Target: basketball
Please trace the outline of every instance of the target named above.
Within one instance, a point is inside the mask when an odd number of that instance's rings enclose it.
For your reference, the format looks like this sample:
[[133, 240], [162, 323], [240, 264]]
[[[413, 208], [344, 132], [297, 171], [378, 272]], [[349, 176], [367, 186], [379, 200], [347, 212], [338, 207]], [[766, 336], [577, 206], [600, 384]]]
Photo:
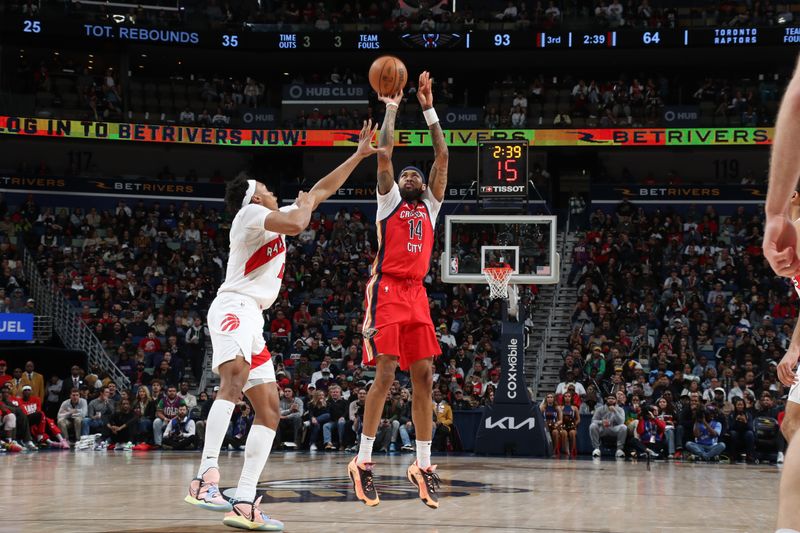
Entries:
[[380, 57], [373, 62], [369, 70], [369, 82], [373, 89], [377, 92], [379, 96], [389, 96], [399, 93], [405, 86], [408, 79], [407, 69], [402, 61], [396, 57], [387, 55]]

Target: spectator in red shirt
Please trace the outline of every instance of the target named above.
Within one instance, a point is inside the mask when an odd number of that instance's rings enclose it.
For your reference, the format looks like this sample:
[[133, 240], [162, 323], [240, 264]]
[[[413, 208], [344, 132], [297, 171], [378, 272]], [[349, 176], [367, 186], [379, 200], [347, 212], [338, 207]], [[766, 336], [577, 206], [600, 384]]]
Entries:
[[632, 342], [631, 338], [627, 335], [627, 330], [622, 327], [619, 331], [619, 336], [617, 342], [623, 345], [629, 349], [631, 346]]
[[145, 355], [145, 360], [146, 366], [151, 366], [153, 361], [153, 357], [155, 353], [161, 352], [162, 349], [160, 341], [156, 336], [155, 330], [151, 329], [148, 333], [148, 335], [139, 342], [138, 347], [144, 351]]
[[42, 402], [39, 397], [33, 396], [31, 386], [25, 385], [22, 389], [22, 398], [18, 399], [19, 407], [24, 411], [28, 418], [32, 435], [34, 439], [39, 446], [48, 445], [52, 447], [56, 447], [68, 449], [69, 447], [68, 441], [62, 437], [61, 431], [51, 418], [46, 417], [42, 409]]
[[449, 313], [452, 319], [452, 323], [451, 328], [452, 333], [456, 334], [460, 332], [462, 328], [464, 319], [467, 313], [466, 309], [459, 299], [454, 299], [451, 307]]
[[24, 411], [20, 406], [20, 399], [14, 396], [12, 392], [12, 385], [8, 383], [0, 389], [0, 409], [4, 411], [8, 411], [15, 415], [16, 421], [16, 438], [22, 442], [26, 448], [34, 450], [36, 446], [32, 441], [32, 437], [27, 416]]
[[5, 360], [0, 360], [0, 388], [2, 388], [6, 383], [11, 381], [12, 376], [6, 373], [7, 364]]
[[273, 337], [284, 338], [288, 337], [292, 329], [291, 323], [285, 316], [284, 312], [279, 310], [276, 315], [276, 318], [272, 320], [270, 328]]
[[707, 215], [704, 215], [703, 220], [698, 226], [698, 231], [702, 234], [706, 234], [717, 235], [718, 231], [718, 224]]
[[293, 317], [293, 321], [296, 327], [297, 326], [302, 323], [304, 325], [308, 323], [311, 319], [311, 316], [307, 309], [307, 307], [305, 304], [301, 304], [298, 310], [294, 313]]
[[[771, 314], [773, 318], [780, 319], [784, 320], [793, 318], [797, 315], [796, 306], [790, 305], [783, 299], [774, 305]], [[0, 376], [0, 386], [2, 386], [2, 376]], [[2, 366], [0, 366], [0, 371], [2, 371]]]

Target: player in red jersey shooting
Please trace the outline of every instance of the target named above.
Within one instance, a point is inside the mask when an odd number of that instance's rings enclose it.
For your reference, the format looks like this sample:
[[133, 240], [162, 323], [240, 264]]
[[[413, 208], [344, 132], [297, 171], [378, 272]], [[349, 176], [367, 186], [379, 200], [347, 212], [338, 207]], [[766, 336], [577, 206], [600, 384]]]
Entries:
[[417, 460], [408, 468], [407, 476], [416, 486], [423, 502], [431, 508], [438, 508], [437, 491], [439, 480], [430, 459], [432, 432], [432, 392], [433, 358], [441, 353], [430, 315], [427, 293], [422, 282], [429, 269], [434, 240], [435, 222], [443, 200], [447, 181], [448, 151], [440, 124], [433, 108], [432, 81], [428, 72], [420, 74], [417, 96], [429, 127], [434, 150], [435, 160], [427, 180], [422, 170], [414, 167], [403, 168], [396, 183], [391, 157], [394, 140], [395, 117], [403, 93], [379, 98], [386, 104], [386, 112], [379, 138], [378, 170], [377, 211], [378, 252], [366, 290], [365, 302], [364, 339], [364, 363], [376, 366], [376, 376], [367, 396], [359, 452], [347, 467], [358, 498], [369, 506], [378, 505], [379, 497], [373, 483], [372, 450], [388, 390], [395, 378], [395, 369], [410, 370], [412, 385], [412, 418], [416, 433]]

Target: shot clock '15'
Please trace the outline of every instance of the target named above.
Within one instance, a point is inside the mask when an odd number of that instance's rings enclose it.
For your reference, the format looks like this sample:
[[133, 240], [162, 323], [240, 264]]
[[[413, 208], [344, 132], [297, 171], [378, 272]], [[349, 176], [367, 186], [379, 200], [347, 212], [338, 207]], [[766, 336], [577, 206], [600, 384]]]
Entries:
[[528, 143], [524, 141], [492, 141], [479, 144], [478, 151], [478, 196], [482, 198], [528, 198]]

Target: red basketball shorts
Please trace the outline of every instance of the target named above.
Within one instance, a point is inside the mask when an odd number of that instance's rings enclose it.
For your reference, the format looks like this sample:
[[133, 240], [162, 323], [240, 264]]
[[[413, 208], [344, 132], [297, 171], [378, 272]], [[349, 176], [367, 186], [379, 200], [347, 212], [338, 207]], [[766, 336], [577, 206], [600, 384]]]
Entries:
[[364, 338], [363, 360], [365, 364], [374, 365], [379, 354], [398, 356], [401, 370], [406, 370], [415, 361], [440, 355], [441, 351], [431, 319], [427, 293], [421, 281], [395, 278], [381, 274], [371, 277], [366, 289], [365, 306], [365, 318], [363, 326]]

